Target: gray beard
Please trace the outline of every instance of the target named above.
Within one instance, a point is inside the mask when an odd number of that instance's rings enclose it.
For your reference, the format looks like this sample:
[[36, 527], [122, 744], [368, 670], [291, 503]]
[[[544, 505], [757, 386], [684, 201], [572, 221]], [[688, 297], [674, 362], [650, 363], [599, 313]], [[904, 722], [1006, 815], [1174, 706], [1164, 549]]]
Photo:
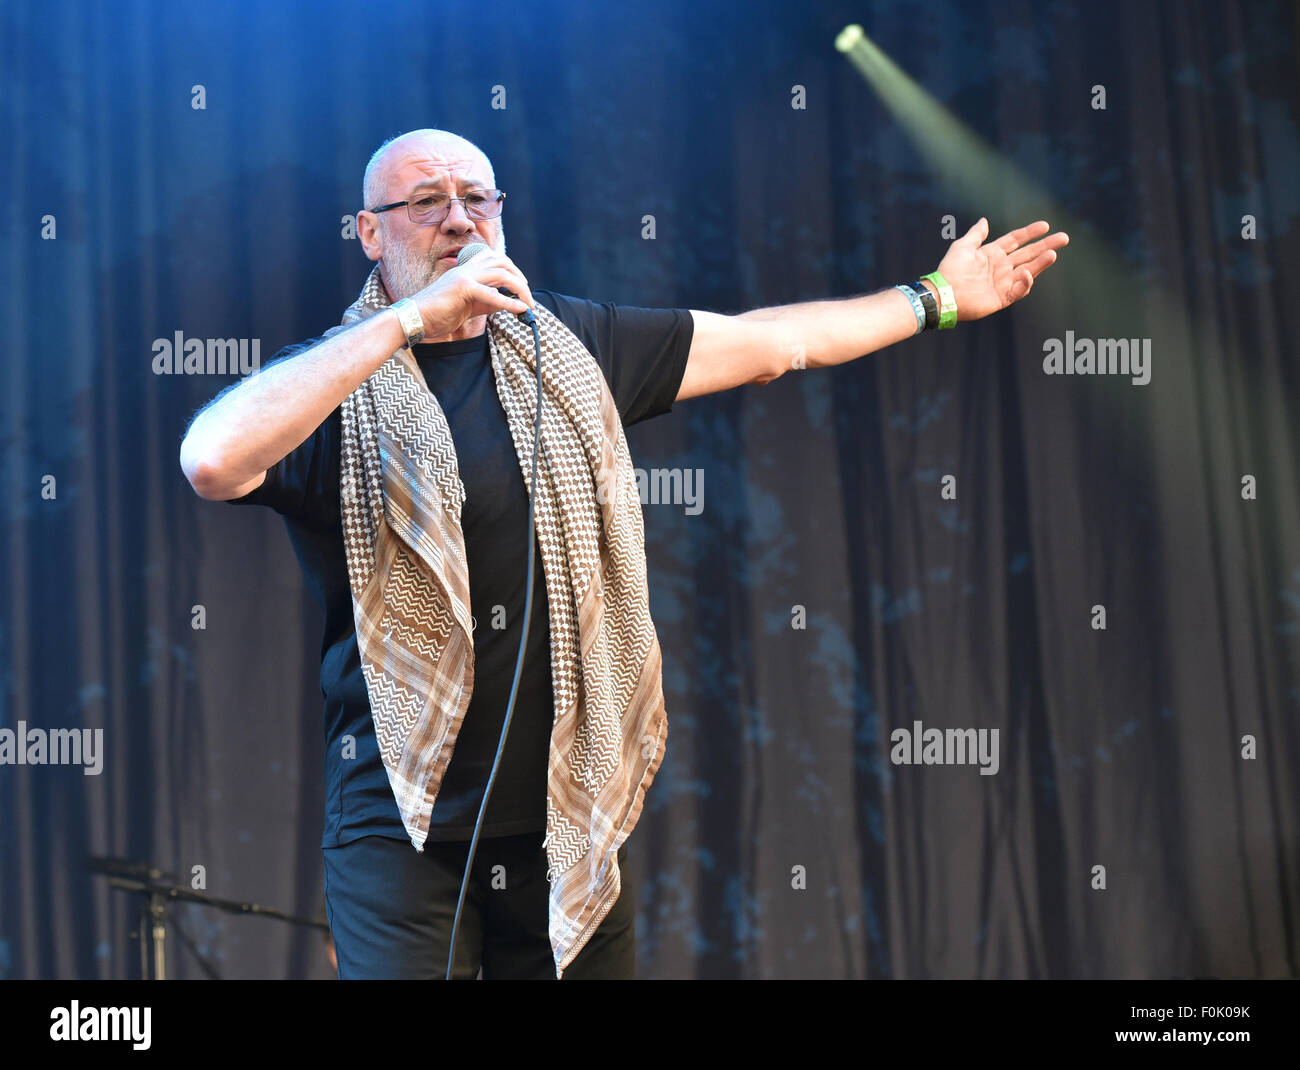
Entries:
[[[394, 303], [400, 299], [413, 296], [430, 285], [438, 274], [439, 262], [413, 253], [408, 246], [390, 245], [387, 254], [381, 258], [381, 273], [385, 288]], [[494, 251], [504, 254], [506, 249], [503, 226], [499, 226], [498, 239]], [[482, 241], [477, 235], [473, 240]]]

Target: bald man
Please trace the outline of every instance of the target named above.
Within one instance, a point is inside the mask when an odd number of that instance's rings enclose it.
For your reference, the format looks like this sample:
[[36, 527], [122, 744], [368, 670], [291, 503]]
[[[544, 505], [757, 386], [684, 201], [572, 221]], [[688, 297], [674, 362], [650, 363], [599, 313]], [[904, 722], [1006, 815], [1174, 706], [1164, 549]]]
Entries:
[[[366, 168], [356, 230], [367, 257], [378, 264], [389, 303], [411, 299], [423, 326], [412, 335], [399, 314], [373, 314], [342, 331], [287, 347], [260, 372], [228, 388], [195, 416], [181, 445], [180, 464], [197, 494], [208, 500], [265, 505], [282, 514], [299, 562], [325, 613], [321, 679], [326, 737], [326, 817], [323, 841], [327, 906], [341, 978], [436, 978], [444, 975], [451, 924], [471, 837], [501, 731], [523, 625], [528, 497], [507, 420], [497, 395], [487, 336], [488, 316], [544, 307], [579, 339], [598, 364], [625, 427], [670, 411], [676, 401], [776, 379], [787, 371], [843, 364], [933, 327], [984, 317], [1023, 298], [1069, 238], [1040, 220], [989, 243], [984, 218], [950, 246], [937, 271], [949, 292], [932, 279], [851, 299], [800, 304], [728, 316], [705, 311], [614, 306], [531, 288], [523, 272], [506, 256], [501, 211], [504, 199], [487, 155], [458, 134], [428, 129], [409, 132], [382, 144]], [[339, 490], [340, 404], [408, 344], [449, 425], [466, 494], [461, 517], [474, 621], [474, 690], [436, 799], [423, 852], [413, 850], [381, 760], [360, 660], [341, 527]], [[548, 931], [547, 859], [545, 850], [547, 770], [554, 702], [546, 584], [539, 554], [525, 661], [506, 747], [484, 821], [457, 948], [456, 977], [553, 978], [558, 974]], [[565, 979], [629, 979], [635, 974], [634, 890], [624, 881], [621, 895], [563, 971]], [[474, 241], [490, 250], [457, 267], [457, 252]], [[629, 843], [617, 852], [622, 869]]]

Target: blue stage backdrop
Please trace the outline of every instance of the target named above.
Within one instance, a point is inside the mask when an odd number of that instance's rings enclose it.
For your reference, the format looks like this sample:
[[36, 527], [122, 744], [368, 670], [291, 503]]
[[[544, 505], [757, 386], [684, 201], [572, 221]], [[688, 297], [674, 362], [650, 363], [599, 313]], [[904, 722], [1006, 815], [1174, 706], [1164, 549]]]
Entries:
[[[275, 513], [200, 500], [178, 466], [178, 445], [192, 413], [238, 376], [158, 369], [164, 341], [242, 339], [251, 362], [335, 325], [371, 268], [350, 228], [366, 160], [384, 138], [421, 126], [454, 130], [486, 150], [506, 191], [509, 251], [535, 287], [617, 304], [730, 311], [870, 292], [919, 278], [983, 214], [995, 234], [1044, 217], [1072, 243], [1025, 301], [993, 317], [901, 343], [852, 362], [689, 401], [627, 434], [635, 466], [689, 475], [694, 499], [644, 504], [652, 611], [663, 644], [668, 752], [630, 845], [641, 977], [1295, 977], [1300, 946], [1300, 684], [1300, 481], [1297, 421], [1300, 174], [1296, 7], [1285, 3], [722, 2], [592, 3], [19, 3], [0, 8], [3, 95], [3, 557], [0, 806], [0, 976], [93, 978], [137, 975], [132, 897], [86, 869], [89, 855], [144, 859], [213, 895], [323, 918], [320, 613]], [[223, 977], [330, 977], [322, 933], [183, 904], [174, 917]], [[96, 764], [16, 764], [23, 739], [63, 729], [92, 729]], [[1052, 353], [1082, 354], [1079, 340], [1128, 339], [1133, 374], [1053, 374]], [[930, 729], [983, 732], [987, 761], [931, 765], [920, 747]], [[873, 84], [834, 43], [855, 22], [899, 70]], [[170, 975], [202, 977], [196, 958], [171, 938]]]

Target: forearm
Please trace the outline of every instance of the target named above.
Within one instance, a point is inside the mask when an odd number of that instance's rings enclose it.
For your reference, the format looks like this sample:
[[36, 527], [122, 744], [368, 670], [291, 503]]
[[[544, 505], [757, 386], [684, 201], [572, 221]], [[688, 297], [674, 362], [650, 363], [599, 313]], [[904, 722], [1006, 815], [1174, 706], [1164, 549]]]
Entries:
[[[916, 333], [916, 319], [911, 304], [904, 294], [892, 288], [856, 298], [803, 303], [755, 310], [741, 314], [739, 319], [763, 324], [778, 375], [793, 368], [827, 367], [845, 363], [911, 337]], [[933, 283], [925, 279], [924, 285], [938, 295]]]
[[342, 331], [307, 350], [267, 366], [212, 403], [195, 417], [181, 445], [180, 463], [191, 485], [202, 497], [215, 498], [256, 478], [306, 440], [330, 413], [406, 341], [397, 316], [382, 313]]

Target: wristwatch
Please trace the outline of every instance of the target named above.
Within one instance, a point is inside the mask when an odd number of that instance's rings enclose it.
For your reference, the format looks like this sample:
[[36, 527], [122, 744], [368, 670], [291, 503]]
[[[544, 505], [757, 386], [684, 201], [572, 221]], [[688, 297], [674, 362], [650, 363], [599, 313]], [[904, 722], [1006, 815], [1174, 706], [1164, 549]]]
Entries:
[[925, 316], [924, 325], [924, 330], [934, 330], [939, 326], [940, 317], [938, 297], [925, 285], [922, 279], [911, 283], [911, 287], [919, 297], [923, 307]]
[[389, 306], [396, 312], [405, 335], [408, 348], [417, 343], [424, 337], [425, 331], [423, 320], [418, 307], [411, 298], [403, 298]]

